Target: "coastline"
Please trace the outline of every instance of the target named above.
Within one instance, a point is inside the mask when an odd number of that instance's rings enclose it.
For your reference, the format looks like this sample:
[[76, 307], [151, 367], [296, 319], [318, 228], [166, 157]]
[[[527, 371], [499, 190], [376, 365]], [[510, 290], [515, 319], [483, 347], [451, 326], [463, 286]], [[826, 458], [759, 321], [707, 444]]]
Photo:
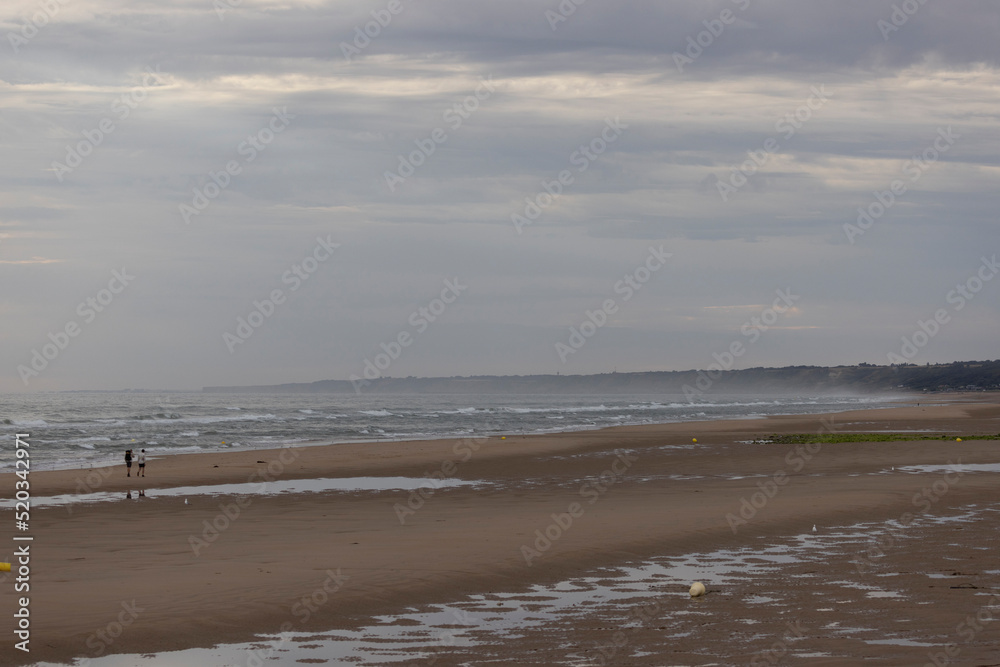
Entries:
[[[959, 435], [1000, 433], [1000, 398], [991, 394], [926, 397], [941, 405], [852, 410], [830, 415], [775, 416], [759, 420], [714, 420], [499, 438], [339, 444], [286, 449], [173, 455], [149, 462], [145, 489], [349, 476], [447, 477], [495, 482], [491, 488], [436, 488], [413, 510], [411, 492], [335, 492], [250, 497], [238, 505], [233, 497], [193, 496], [188, 504], [168, 498], [34, 509], [32, 516], [36, 536], [32, 570], [33, 651], [28, 660], [6, 645], [0, 653], [10, 665], [95, 655], [94, 631], [114, 621], [124, 604], [134, 599], [143, 610], [104, 652], [150, 652], [249, 640], [258, 633], [276, 632], [287, 622], [303, 633], [358, 626], [373, 615], [484, 591], [520, 589], [529, 584], [556, 581], [588, 569], [672, 552], [744, 543], [752, 537], [785, 535], [805, 525], [897, 517], [923, 483], [920, 475], [884, 475], [890, 466], [941, 465], [959, 456], [964, 463], [999, 463], [1000, 447], [996, 441], [910, 441], [829, 445], [795, 469], [788, 445], [738, 443], [780, 433], [863, 432], [924, 430]], [[581, 500], [580, 490], [610, 469], [613, 476], [572, 529], [528, 563], [523, 549], [550, 520]], [[759, 514], [736, 532], [725, 518], [779, 470], [789, 480]], [[999, 474], [970, 475], [945, 498], [949, 507], [971, 502], [1000, 503]], [[93, 469], [36, 472], [32, 476], [33, 496], [76, 493]], [[295, 603], [329, 579], [328, 571], [347, 577], [329, 601], [304, 621], [293, 613]], [[116, 466], [90, 490], [120, 492], [139, 489], [136, 478], [124, 478], [124, 466]], [[228, 525], [212, 540], [205, 522]], [[0, 596], [4, 608], [14, 608], [9, 585]], [[12, 485], [12, 475], [1, 475], [0, 484]]]
[[[458, 443], [503, 442], [509, 452], [517, 452], [516, 444], [525, 447], [522, 454], [541, 446], [545, 451], [577, 446], [577, 442], [568, 443], [564, 440], [578, 437], [590, 447], [596, 434], [640, 433], [647, 429], [668, 436], [687, 433], [730, 432], [744, 430], [748, 424], [764, 424], [775, 418], [774, 433], [784, 432], [781, 420], [859, 413], [869, 413], [899, 409], [891, 403], [915, 403], [918, 395], [909, 398], [897, 397], [890, 402], [829, 413], [773, 415], [769, 416], [675, 421], [659, 423], [570, 429], [540, 433], [511, 433], [460, 438], [449, 436], [415, 439], [385, 439], [338, 441], [316, 441], [271, 448], [224, 449], [214, 451], [173, 453], [150, 457], [150, 470], [157, 469], [157, 474], [150, 477], [146, 488], [245, 483], [256, 469], [257, 461], [274, 461], [283, 451], [292, 450], [302, 464], [283, 467], [281, 479], [306, 479], [318, 477], [360, 475], [373, 470], [385, 475], [414, 473], [414, 465], [431, 456], [443, 456]], [[115, 463], [107, 466], [71, 467], [39, 470], [32, 474], [34, 495], [52, 495], [92, 490], [125, 491], [128, 487], [124, 463]], [[982, 393], [938, 394], [934, 403], [957, 404], [981, 402]], [[0, 475], [0, 487], [14, 476], [12, 471], [2, 471]], [[91, 475], [91, 481], [100, 479], [97, 484], [89, 483], [87, 477], [95, 471], [99, 476]], [[478, 456], [498, 454], [477, 451]], [[549, 439], [563, 441], [557, 444]]]
[[[196, 396], [185, 394], [176, 402], [164, 402], [162, 396], [135, 406], [128, 404], [130, 396], [119, 393], [111, 401], [79, 402], [73, 411], [82, 419], [47, 413], [50, 407], [15, 401], [12, 409], [21, 413], [22, 419], [4, 420], [4, 435], [27, 431], [42, 438], [32, 460], [33, 471], [108, 468], [122, 463], [121, 452], [131, 444], [133, 448], [145, 447], [151, 460], [180, 454], [255, 451], [280, 448], [464, 438], [468, 433], [513, 436], [597, 430], [618, 426], [675, 423], [721, 419], [757, 419], [767, 415], [820, 413], [892, 406], [908, 400], [904, 394], [880, 394], [861, 396], [774, 396], [764, 400], [741, 400], [733, 395], [703, 403], [635, 395], [619, 400], [607, 395], [590, 402], [574, 396], [518, 396], [497, 402], [496, 397], [432, 396], [428, 402], [416, 402], [410, 396], [383, 397], [391, 400], [373, 405], [355, 400], [332, 404], [323, 399], [288, 402], [288, 396], [265, 396], [263, 401], [245, 403], [238, 395], [199, 404]], [[0, 462], [0, 474], [13, 472], [13, 461]]]

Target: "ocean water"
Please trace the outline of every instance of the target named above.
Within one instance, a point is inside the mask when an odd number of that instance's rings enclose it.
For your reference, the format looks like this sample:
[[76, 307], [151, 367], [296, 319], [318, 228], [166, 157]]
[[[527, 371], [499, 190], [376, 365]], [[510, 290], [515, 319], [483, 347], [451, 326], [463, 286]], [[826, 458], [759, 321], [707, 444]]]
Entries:
[[[815, 397], [758, 397], [713, 395], [689, 403], [683, 395], [610, 395], [606, 396], [510, 395], [354, 395], [85, 392], [0, 395], [0, 440], [12, 440], [16, 432], [31, 435], [32, 469], [56, 469], [121, 464], [125, 448], [145, 448], [150, 458], [172, 454], [332, 443], [557, 432], [625, 425], [758, 417], [767, 415], [818, 413], [887, 406], [900, 398], [889, 396]], [[1, 457], [0, 471], [13, 469], [13, 457]]]

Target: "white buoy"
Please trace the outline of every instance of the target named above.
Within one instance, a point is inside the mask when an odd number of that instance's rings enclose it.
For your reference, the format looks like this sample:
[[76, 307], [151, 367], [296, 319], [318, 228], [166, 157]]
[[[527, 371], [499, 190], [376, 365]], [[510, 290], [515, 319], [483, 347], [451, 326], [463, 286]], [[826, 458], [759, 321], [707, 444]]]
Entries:
[[689, 592], [691, 597], [698, 597], [706, 595], [706, 589], [704, 585], [700, 582], [696, 582], [691, 585]]

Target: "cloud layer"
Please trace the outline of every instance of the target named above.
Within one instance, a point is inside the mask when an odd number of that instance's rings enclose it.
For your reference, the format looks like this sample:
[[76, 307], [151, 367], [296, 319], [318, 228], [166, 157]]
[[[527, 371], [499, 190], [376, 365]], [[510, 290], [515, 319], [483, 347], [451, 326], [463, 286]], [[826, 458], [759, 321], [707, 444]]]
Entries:
[[[0, 20], [6, 54], [0, 61], [0, 175], [0, 310], [4, 321], [0, 390], [145, 387], [174, 388], [349, 378], [404, 332], [413, 339], [382, 373], [390, 376], [705, 368], [735, 341], [750, 344], [735, 366], [882, 362], [941, 308], [953, 317], [913, 356], [914, 363], [995, 357], [1000, 284], [979, 271], [997, 249], [997, 210], [1000, 12], [989, 2], [727, 0], [716, 2], [472, 2], [392, 0], [365, 2], [194, 0], [167, 2], [50, 1], [4, 5]], [[556, 350], [610, 298], [618, 307], [572, 355]], [[672, 257], [628, 294], [620, 285], [660, 247]], [[801, 297], [771, 324], [760, 321], [781, 289]], [[453, 302], [437, 305], [446, 279], [468, 286]], [[948, 295], [981, 284], [958, 311]], [[136, 277], [117, 293], [108, 284], [122, 269]], [[313, 252], [323, 239], [340, 246], [321, 262]]]

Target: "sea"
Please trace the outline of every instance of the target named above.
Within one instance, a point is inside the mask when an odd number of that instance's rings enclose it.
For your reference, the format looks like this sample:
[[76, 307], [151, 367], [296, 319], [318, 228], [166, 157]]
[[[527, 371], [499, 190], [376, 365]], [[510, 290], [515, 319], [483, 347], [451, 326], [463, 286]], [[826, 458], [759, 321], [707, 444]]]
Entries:
[[[774, 397], [707, 395], [693, 402], [680, 395], [513, 395], [483, 394], [414, 395], [270, 394], [177, 392], [76, 392], [64, 393], [0, 394], [0, 440], [12, 441], [16, 433], [30, 434], [32, 470], [100, 467], [121, 464], [124, 450], [145, 448], [150, 460], [173, 454], [273, 448], [324, 444], [547, 433], [596, 429], [614, 426], [720, 419], [748, 419], [771, 415], [821, 413], [863, 408], [889, 407], [903, 398], [898, 396], [778, 396]], [[14, 456], [0, 456], [0, 472], [14, 468]]]

